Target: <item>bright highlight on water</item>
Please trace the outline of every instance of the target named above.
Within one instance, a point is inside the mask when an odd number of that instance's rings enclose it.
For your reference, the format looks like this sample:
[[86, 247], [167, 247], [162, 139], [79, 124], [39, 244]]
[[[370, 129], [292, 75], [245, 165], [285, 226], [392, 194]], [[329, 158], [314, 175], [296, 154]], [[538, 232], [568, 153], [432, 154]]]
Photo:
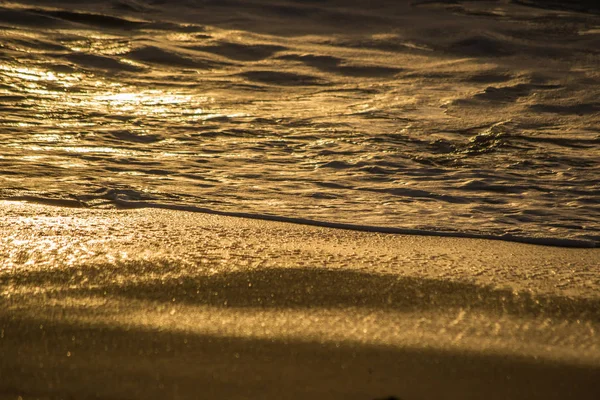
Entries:
[[515, 2], [472, 2], [457, 4], [418, 2], [379, 2], [373, 7], [306, 2], [245, 2], [207, 5], [200, 1], [156, 2], [133, 1], [65, 2], [24, 1], [1, 4], [0, 113], [0, 199], [23, 199], [84, 207], [151, 206], [197, 209], [406, 230], [471, 235], [560, 244], [595, 245], [600, 241], [600, 148], [599, 23], [596, 15], [572, 11], [525, 7]]

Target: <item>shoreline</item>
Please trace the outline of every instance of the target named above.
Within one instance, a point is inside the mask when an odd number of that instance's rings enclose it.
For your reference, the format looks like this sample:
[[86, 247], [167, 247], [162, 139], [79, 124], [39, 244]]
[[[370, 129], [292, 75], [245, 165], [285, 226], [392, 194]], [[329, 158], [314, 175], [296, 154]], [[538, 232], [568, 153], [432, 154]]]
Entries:
[[[378, 233], [397, 235], [407, 235], [478, 239], [555, 247], [576, 248], [600, 248], [600, 243], [592, 239], [561, 238], [511, 235], [506, 233], [499, 235], [481, 233], [454, 231], [440, 231], [406, 228], [356, 224], [318, 220], [307, 218], [282, 216], [278, 215], [216, 210], [208, 208], [188, 205], [165, 204], [125, 200], [116, 198], [106, 202], [114, 205], [116, 209], [158, 209], [187, 212], [200, 213], [212, 215], [260, 220], [311, 226], [334, 229], [350, 230], [359, 232]], [[17, 196], [4, 199], [0, 199], [0, 202], [10, 202], [14, 201], [60, 207], [94, 209], [82, 201], [70, 199], [59, 199], [29, 196]]]

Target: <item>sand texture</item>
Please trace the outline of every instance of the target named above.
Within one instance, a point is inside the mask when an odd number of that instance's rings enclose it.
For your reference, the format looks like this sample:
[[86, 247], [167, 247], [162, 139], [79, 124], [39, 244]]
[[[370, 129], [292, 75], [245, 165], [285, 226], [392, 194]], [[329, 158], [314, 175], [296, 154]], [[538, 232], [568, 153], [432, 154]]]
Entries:
[[0, 399], [78, 399], [82, 398], [139, 399], [375, 399], [393, 396], [399, 399], [595, 399], [600, 392], [599, 281], [600, 249], [572, 249], [473, 239], [379, 234], [157, 209], [121, 210], [85, 210], [4, 201], [0, 208]]

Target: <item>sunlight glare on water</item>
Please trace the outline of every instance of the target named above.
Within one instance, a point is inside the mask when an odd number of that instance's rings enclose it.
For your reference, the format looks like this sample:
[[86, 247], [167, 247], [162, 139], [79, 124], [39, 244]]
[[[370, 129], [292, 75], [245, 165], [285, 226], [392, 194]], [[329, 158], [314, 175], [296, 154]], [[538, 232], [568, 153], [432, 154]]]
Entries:
[[[144, 12], [116, 11], [109, 3], [55, 4], [51, 9], [25, 1], [1, 6], [11, 16], [2, 32], [4, 56], [0, 59], [0, 146], [0, 198], [76, 199], [87, 206], [110, 206], [116, 198], [148, 205], [201, 207], [224, 211], [423, 230], [526, 237], [573, 238], [596, 242], [600, 236], [598, 193], [599, 93], [594, 16], [495, 3], [494, 13], [480, 14], [478, 2], [448, 9], [443, 5], [386, 4], [372, 10], [320, 8], [317, 19], [306, 19], [300, 11], [280, 16], [281, 9], [264, 4], [257, 10], [251, 3], [237, 18], [245, 24], [242, 31], [217, 5], [211, 14], [191, 2], [181, 2], [175, 7], [137, 2]], [[358, 15], [369, 23], [350, 29], [342, 21]], [[271, 12], [279, 16], [268, 24], [253, 25], [254, 17], [269, 18]], [[536, 17], [540, 27], [522, 25], [523, 16]]]

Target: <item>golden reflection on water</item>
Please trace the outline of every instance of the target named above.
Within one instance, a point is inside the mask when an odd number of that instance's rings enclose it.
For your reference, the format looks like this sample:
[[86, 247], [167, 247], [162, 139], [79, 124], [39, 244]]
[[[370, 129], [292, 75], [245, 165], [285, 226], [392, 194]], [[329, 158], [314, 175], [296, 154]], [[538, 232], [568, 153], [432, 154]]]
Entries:
[[[109, 108], [111, 113], [129, 113], [133, 112], [137, 115], [148, 116], [162, 116], [168, 114], [204, 114], [204, 109], [195, 106], [208, 100], [206, 96], [195, 96], [154, 89], [148, 89], [130, 86], [100, 78], [92, 74], [56, 72], [39, 67], [30, 67], [0, 64], [0, 72], [8, 81], [13, 95], [17, 92], [21, 94], [38, 95], [30, 100], [39, 111], [52, 112], [58, 109], [73, 111], [79, 109], [88, 112], [95, 110], [102, 112]], [[64, 126], [77, 125], [70, 121], [60, 123]], [[24, 100], [29, 101], [26, 95]]]
[[110, 147], [91, 147], [80, 146], [76, 147], [62, 147], [60, 149], [68, 152], [79, 153], [91, 153], [89, 152], [98, 153], [124, 153], [123, 151]]
[[[10, 86], [18, 86], [19, 83], [23, 84], [20, 80], [31, 82], [57, 82], [64, 87], [68, 87], [72, 85], [72, 82], [79, 81], [83, 74], [79, 73], [68, 73], [56, 72], [41, 68], [42, 67], [19, 66], [0, 64], [0, 74], [8, 78], [14, 78], [19, 79]], [[27, 84], [23, 85], [27, 87]]]
[[194, 103], [193, 96], [187, 95], [175, 94], [159, 90], [141, 90], [134, 93], [134, 88], [127, 88], [127, 91], [121, 92], [104, 92], [90, 96], [86, 103], [88, 106], [100, 109], [110, 108], [111, 113], [117, 114], [128, 113], [135, 113], [136, 116], [155, 116], [180, 115], [184, 109], [188, 113], [204, 113], [201, 108], [189, 110], [186, 106]]
[[[11, 94], [19, 93], [20, 107], [32, 109], [27, 113], [36, 117], [26, 120], [4, 120], [3, 125], [18, 128], [33, 128], [32, 132], [24, 132], [30, 139], [25, 143], [7, 143], [10, 148], [19, 148], [36, 153], [48, 153], [61, 152], [82, 154], [91, 153], [117, 154], [121, 156], [131, 156], [138, 153], [134, 149], [97, 143], [80, 142], [84, 138], [105, 134], [109, 136], [116, 131], [125, 132], [134, 139], [153, 134], [160, 127], [159, 134], [164, 135], [163, 126], [166, 119], [172, 127], [178, 123], [202, 122], [220, 118], [235, 118], [249, 116], [240, 112], [228, 112], [210, 107], [215, 100], [209, 96], [152, 88], [115, 81], [117, 77], [109, 74], [102, 76], [87, 72], [56, 72], [42, 66], [29, 66], [0, 64], [0, 73], [9, 84]], [[63, 162], [60, 167], [80, 167], [80, 163]], [[176, 152], [160, 152], [162, 157], [179, 156]], [[76, 134], [67, 134], [67, 129], [73, 129]], [[162, 139], [164, 144], [170, 142], [167, 137]], [[36, 132], [35, 128], [45, 128]]]

